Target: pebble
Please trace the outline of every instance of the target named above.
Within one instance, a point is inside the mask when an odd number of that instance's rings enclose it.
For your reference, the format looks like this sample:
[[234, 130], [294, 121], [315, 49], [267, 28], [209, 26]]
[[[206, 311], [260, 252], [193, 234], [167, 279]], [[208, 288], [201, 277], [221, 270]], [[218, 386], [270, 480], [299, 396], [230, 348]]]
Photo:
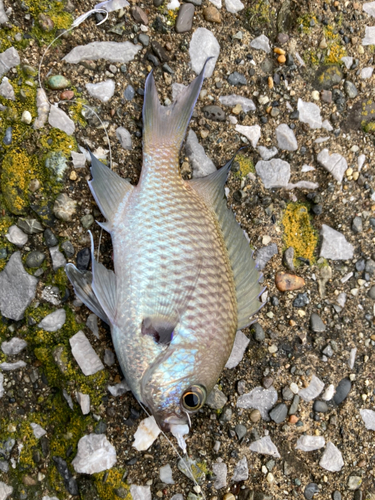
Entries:
[[273, 456], [275, 458], [280, 458], [280, 455], [277, 448], [274, 444], [269, 436], [266, 436], [262, 438], [251, 443], [249, 447], [251, 451], [253, 451], [260, 454]]
[[344, 89], [346, 94], [348, 98], [353, 99], [358, 96], [358, 91], [355, 85], [351, 82], [347, 80], [346, 80], [344, 84]]
[[138, 40], [144, 47], [148, 47], [150, 42], [150, 37], [147, 35], [143, 33], [142, 33], [138, 35]]
[[57, 245], [58, 244], [58, 240], [54, 234], [51, 229], [47, 228], [44, 232], [44, 240], [47, 247], [52, 247]]
[[147, 15], [140, 7], [136, 6], [131, 9], [131, 14], [134, 20], [138, 23], [142, 23], [143, 25], [148, 26], [149, 22], [148, 16]]
[[[313, 129], [317, 129], [322, 127], [322, 120], [320, 112], [320, 108], [316, 104], [309, 102], [304, 102], [299, 97], [298, 101], [297, 108], [299, 112], [299, 121], [306, 123]], [[317, 100], [319, 100], [319, 92]]]
[[304, 495], [306, 499], [307, 500], [312, 500], [314, 496], [320, 492], [320, 490], [317, 484], [315, 483], [310, 483], [305, 487], [304, 491]]
[[104, 366], [85, 335], [82, 331], [80, 331], [69, 339], [72, 351], [74, 357], [81, 369], [83, 373], [87, 376], [92, 375], [105, 368]]
[[26, 267], [33, 269], [34, 268], [39, 268], [45, 259], [45, 254], [41, 252], [37, 251], [33, 251], [28, 254], [28, 255], [25, 262]]
[[1, 500], [6, 500], [13, 492], [13, 487], [8, 485], [5, 483], [1, 481], [0, 482], [0, 496]]
[[19, 55], [17, 51], [14, 47], [11, 47], [6, 50], [0, 54], [0, 78], [1, 78], [12, 68], [19, 65], [21, 61]]
[[12, 86], [7, 77], [3, 77], [2, 83], [0, 85], [0, 96], [4, 97], [6, 99], [10, 100], [15, 101], [15, 95], [14, 90]]
[[255, 257], [257, 269], [260, 271], [264, 269], [266, 265], [274, 255], [277, 255], [278, 253], [277, 245], [275, 243], [271, 243], [271, 244], [260, 249], [256, 252], [256, 257]]
[[300, 390], [299, 395], [303, 400], [307, 402], [311, 401], [320, 395], [320, 394], [323, 390], [324, 386], [324, 384], [319, 378], [314, 375], [313, 375], [310, 382], [309, 386]]
[[20, 252], [14, 252], [11, 256], [6, 266], [0, 274], [0, 308], [1, 314], [7, 318], [17, 321], [21, 320], [24, 316], [25, 311], [35, 296], [38, 280], [26, 272], [23, 266]]
[[7, 146], [11, 144], [12, 142], [12, 127], [10, 126], [6, 128], [3, 140], [3, 144]]
[[57, 331], [62, 328], [65, 323], [66, 319], [66, 311], [63, 309], [59, 309], [46, 316], [38, 325], [38, 327], [44, 330], [49, 332], [53, 332]]
[[243, 331], [237, 331], [232, 349], [231, 354], [225, 366], [225, 368], [231, 369], [236, 367], [241, 362], [244, 355], [246, 349], [250, 341], [249, 340], [246, 335], [241, 332]]
[[259, 342], [261, 342], [265, 340], [265, 333], [262, 327], [259, 323], [254, 323], [251, 328], [251, 332], [252, 331], [254, 335], [254, 339]]
[[294, 248], [292, 247], [290, 247], [284, 251], [283, 256], [283, 262], [284, 266], [288, 268], [289, 270], [293, 271], [295, 270], [294, 263]]
[[180, 7], [175, 27], [177, 33], [182, 33], [190, 31], [192, 29], [193, 19], [195, 11], [194, 5], [190, 3], [185, 3]]
[[115, 357], [113, 351], [109, 349], [105, 349], [103, 361], [107, 366], [112, 366], [115, 362]]
[[362, 482], [362, 478], [359, 476], [349, 476], [348, 481], [348, 489], [352, 491], [356, 490], [361, 486]]
[[373, 300], [375, 300], [375, 285], [373, 285], [368, 292], [368, 296]]
[[205, 118], [206, 118], [213, 121], [225, 121], [226, 117], [226, 115], [224, 111], [218, 106], [214, 105], [209, 105], [211, 106], [204, 106], [202, 110], [204, 114]]
[[38, 129], [43, 128], [46, 122], [47, 122], [50, 106], [44, 89], [39, 88], [37, 91], [37, 96], [36, 100], [38, 116], [35, 121], [33, 125], [34, 129]]
[[310, 303], [310, 300], [307, 293], [299, 293], [293, 302], [293, 307], [300, 308], [304, 307]]
[[114, 385], [115, 386], [108, 386], [108, 390], [111, 394], [111, 395], [115, 397], [119, 397], [126, 393], [126, 392], [130, 391], [130, 389], [125, 379], [119, 383]]
[[27, 344], [25, 340], [18, 337], [13, 337], [11, 340], [2, 342], [1, 345], [1, 349], [5, 355], [16, 355], [26, 348]]
[[66, 461], [60, 457], [56, 456], [52, 456], [53, 460], [59, 473], [63, 479], [64, 485], [68, 492], [72, 495], [78, 495], [79, 491], [78, 492], [78, 487], [76, 479], [74, 478], [69, 469]]
[[362, 218], [358, 216], [357, 216], [353, 218], [351, 227], [352, 231], [356, 234], [361, 233], [363, 229], [363, 225]]
[[81, 408], [82, 414], [85, 415], [89, 414], [90, 412], [90, 397], [88, 394], [84, 394], [80, 392], [76, 392], [76, 397], [77, 401]]
[[37, 440], [38, 439], [39, 439], [47, 433], [45, 429], [44, 429], [38, 424], [31, 422], [30, 425], [33, 430], [33, 433]]
[[279, 153], [276, 147], [268, 148], [267, 148], [263, 146], [258, 146], [257, 149], [263, 161], [264, 160], [269, 160]]
[[265, 35], [261, 35], [251, 41], [250, 46], [251, 47], [258, 50], [262, 50], [266, 52], [266, 53], [270, 53], [271, 51], [269, 39]]
[[250, 414], [250, 421], [254, 423], [255, 423], [259, 422], [261, 418], [261, 414], [259, 410], [257, 409], [253, 410], [252, 410]]
[[298, 144], [293, 131], [287, 124], [280, 124], [276, 129], [276, 135], [278, 143], [278, 147], [282, 150], [291, 151], [296, 151], [298, 148]]
[[225, 0], [225, 2], [226, 10], [231, 13], [235, 14], [244, 9], [244, 4], [239, 0]]
[[71, 64], [77, 64], [83, 61], [88, 61], [86, 60], [94, 61], [102, 59], [112, 63], [127, 63], [133, 60], [136, 55], [142, 48], [140, 44], [135, 45], [131, 41], [121, 42], [102, 42], [96, 41], [88, 44], [74, 47], [63, 59], [65, 61]]
[[236, 86], [247, 85], [247, 81], [244, 75], [236, 71], [232, 73], [231, 73], [227, 79], [228, 83], [231, 85]]
[[203, 15], [206, 21], [219, 24], [221, 23], [221, 15], [218, 9], [212, 5], [209, 6], [203, 9]]
[[85, 85], [88, 92], [91, 96], [105, 103], [111, 99], [114, 94], [115, 90], [115, 82], [113, 79], [109, 79], [95, 84], [87, 83]]
[[131, 498], [134, 500], [151, 500], [151, 493], [150, 486], [141, 486], [132, 485], [130, 486], [130, 490]]
[[77, 202], [69, 197], [66, 193], [61, 193], [56, 199], [54, 204], [53, 211], [54, 215], [59, 219], [67, 222], [71, 221], [73, 216], [76, 212]]
[[276, 273], [275, 279], [275, 283], [278, 290], [283, 292], [286, 291], [297, 290], [301, 288], [306, 284], [303, 278], [284, 272], [280, 271]]
[[282, 423], [286, 418], [288, 413], [288, 409], [285, 403], [280, 403], [270, 411], [269, 415], [272, 420], [276, 423]]
[[340, 184], [348, 167], [346, 161], [344, 157], [337, 153], [330, 154], [328, 149], [323, 149], [317, 156], [317, 160]]
[[261, 387], [256, 387], [250, 392], [239, 397], [237, 400], [236, 406], [239, 408], [250, 408], [258, 410], [261, 414], [262, 418], [266, 421], [270, 421], [270, 418], [268, 412], [272, 409], [275, 404], [277, 400], [277, 390], [273, 387], [268, 388], [270, 389], [265, 389]]
[[173, 480], [172, 473], [172, 469], [170, 465], [168, 464], [160, 468], [159, 473], [160, 478], [161, 482], [165, 483], [166, 484], [175, 484], [175, 481]]
[[219, 100], [222, 105], [232, 107], [237, 105], [240, 104], [244, 113], [248, 113], [250, 111], [255, 111], [256, 107], [253, 101], [253, 100], [247, 98], [242, 96], [239, 96], [235, 94], [230, 94], [232, 95], [223, 96], [219, 97]]
[[322, 436], [315, 436], [303, 435], [298, 438], [296, 445], [296, 449], [298, 449], [307, 452], [316, 450], [321, 448], [325, 446], [325, 438]]
[[28, 237], [18, 226], [14, 225], [13, 225], [9, 227], [8, 232], [5, 236], [8, 240], [9, 242], [14, 244], [18, 247], [21, 248], [27, 243]]
[[131, 101], [134, 97], [135, 96], [135, 92], [134, 88], [130, 85], [128, 85], [125, 90], [123, 94], [124, 98], [129, 101]]
[[371, 430], [375, 430], [375, 411], [370, 409], [360, 409], [360, 414], [365, 424], [366, 429]]
[[200, 73], [208, 57], [214, 57], [206, 64], [205, 78], [209, 78], [212, 76], [220, 50], [220, 45], [212, 32], [208, 29], [199, 27], [193, 33], [189, 47], [189, 53], [193, 70], [196, 74]]
[[227, 481], [227, 465], [223, 462], [213, 463], [212, 468], [213, 472], [215, 476], [214, 486], [216, 490], [226, 487]]
[[60, 99], [63, 100], [69, 100], [73, 99], [75, 95], [74, 92], [75, 91], [68, 90], [64, 90], [60, 95]]
[[314, 313], [312, 313], [310, 319], [310, 326], [312, 331], [318, 333], [326, 331], [326, 326], [318, 314]]
[[53, 270], [56, 271], [60, 268], [65, 266], [66, 262], [64, 255], [60, 252], [59, 247], [57, 244], [56, 246], [52, 247], [50, 247], [50, 255], [51, 257]]
[[43, 13], [40, 13], [38, 17], [38, 21], [41, 28], [44, 32], [51, 32], [54, 28], [54, 23], [52, 19], [47, 15]]
[[58, 129], [63, 131], [68, 135], [72, 135], [75, 130], [75, 125], [73, 120], [62, 110], [56, 106], [51, 106], [48, 117], [48, 121], [51, 126]]
[[192, 175], [193, 178], [204, 177], [216, 171], [216, 167], [210, 158], [206, 154], [203, 147], [199, 143], [196, 135], [194, 131], [190, 128], [185, 144], [185, 152], [191, 163], [193, 172]]
[[235, 431], [238, 438], [238, 440], [240, 440], [245, 436], [247, 432], [247, 428], [242, 424], [237, 424], [235, 427]]
[[339, 383], [336, 389], [335, 395], [334, 395], [333, 399], [336, 405], [340, 405], [347, 397], [350, 391], [352, 386], [351, 381], [347, 378], [343, 378]]
[[67, 259], [68, 258], [72, 258], [74, 255], [75, 251], [73, 246], [70, 241], [66, 240], [61, 244], [61, 248], [63, 251]]
[[76, 473], [91, 474], [98, 473], [111, 468], [116, 464], [117, 460], [116, 451], [113, 445], [109, 442], [104, 434], [96, 434], [92, 433], [84, 436], [79, 440], [78, 445], [77, 454], [71, 463]]
[[50, 77], [49, 77], [47, 81], [47, 85], [50, 89], [57, 90], [62, 90], [71, 85], [71, 82], [62, 75], [54, 75]]
[[18, 227], [20, 227], [25, 233], [30, 235], [37, 234], [41, 232], [43, 232], [44, 229], [40, 222], [36, 219], [27, 219], [19, 218], [17, 222]]
[[145, 419], [141, 421], [134, 435], [134, 441], [132, 445], [136, 450], [140, 451], [144, 451], [148, 449], [153, 443], [157, 438], [161, 431], [156, 422], [153, 416]]
[[95, 337], [99, 339], [99, 336], [98, 319], [96, 315], [92, 313], [92, 314], [89, 315], [86, 322], [86, 326], [88, 327]]
[[367, 79], [371, 78], [372, 74], [373, 74], [374, 68], [370, 67], [366, 67], [361, 70], [361, 78], [363, 79]]
[[228, 399], [223, 392], [219, 389], [217, 385], [216, 384], [210, 393], [207, 398], [206, 403], [211, 409], [219, 410], [223, 408], [225, 405]]
[[348, 242], [343, 234], [324, 224], [322, 224], [321, 235], [322, 239], [322, 243], [320, 252], [320, 256], [328, 259], [337, 260], [348, 260], [353, 258], [354, 250], [353, 246]]
[[328, 410], [329, 409], [327, 403], [323, 401], [315, 401], [313, 406], [313, 410], [316, 412], [321, 413], [326, 413]]
[[90, 227], [91, 227], [94, 222], [94, 218], [91, 214], [87, 214], [81, 218], [81, 223], [83, 227], [83, 228], [87, 229]]
[[326, 448], [319, 462], [320, 466], [325, 469], [332, 472], [337, 472], [341, 471], [342, 467], [344, 466], [344, 462], [340, 451], [333, 443], [329, 441], [326, 446]]

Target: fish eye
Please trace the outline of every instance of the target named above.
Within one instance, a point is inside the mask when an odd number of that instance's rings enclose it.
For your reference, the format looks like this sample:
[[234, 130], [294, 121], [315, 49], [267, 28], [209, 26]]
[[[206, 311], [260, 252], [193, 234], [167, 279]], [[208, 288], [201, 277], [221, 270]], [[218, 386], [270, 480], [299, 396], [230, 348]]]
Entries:
[[193, 385], [183, 393], [181, 400], [183, 406], [185, 410], [192, 412], [199, 410], [204, 404], [206, 399], [206, 391], [204, 387], [200, 385]]

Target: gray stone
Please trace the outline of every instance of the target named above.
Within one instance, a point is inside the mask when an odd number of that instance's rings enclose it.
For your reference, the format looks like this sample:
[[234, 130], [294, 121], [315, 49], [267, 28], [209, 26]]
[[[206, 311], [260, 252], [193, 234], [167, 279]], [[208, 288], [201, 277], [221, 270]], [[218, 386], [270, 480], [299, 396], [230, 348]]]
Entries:
[[334, 352], [330, 344], [328, 344], [323, 350], [322, 352], [325, 356], [330, 357], [332, 357], [334, 353]]
[[258, 146], [257, 149], [262, 159], [263, 160], [267, 161], [274, 157], [274, 156], [278, 154], [278, 149], [275, 147], [269, 148], [262, 146]]
[[191, 163], [193, 172], [192, 176], [193, 178], [204, 177], [217, 170], [214, 164], [210, 158], [206, 154], [203, 147], [199, 143], [196, 135], [194, 131], [190, 129], [186, 140], [185, 147], [185, 152]]
[[306, 499], [307, 500], [312, 500], [314, 496], [320, 492], [319, 486], [315, 483], [310, 483], [305, 487], [304, 491], [304, 495]]
[[253, 148], [255, 148], [258, 142], [261, 135], [261, 130], [259, 125], [247, 126], [245, 126], [237, 124], [234, 129], [246, 137], [250, 142]]
[[375, 430], [375, 412], [374, 410], [366, 409], [360, 409], [360, 414], [365, 424], [366, 429], [371, 430]]
[[72, 353], [82, 371], [86, 376], [95, 374], [96, 373], [104, 368], [104, 366], [85, 335], [82, 331], [80, 331], [69, 339], [70, 344], [72, 349]]
[[278, 188], [287, 187], [290, 177], [290, 166], [288, 162], [278, 159], [272, 159], [268, 161], [262, 160], [258, 161], [255, 167], [257, 173], [260, 177], [266, 189]]
[[240, 363], [242, 359], [246, 349], [250, 341], [242, 331], [237, 331], [230, 357], [229, 358], [225, 366], [225, 368], [231, 369], [235, 367]]
[[217, 385], [216, 384], [210, 393], [207, 398], [206, 403], [211, 409], [219, 410], [223, 408], [227, 401], [227, 398], [223, 392], [219, 389]]
[[175, 484], [175, 481], [173, 480], [172, 473], [172, 469], [170, 465], [168, 464], [166, 464], [166, 465], [160, 468], [159, 474], [161, 482], [165, 483], [166, 484]]
[[209, 105], [211, 106], [204, 106], [202, 110], [204, 114], [205, 118], [206, 118], [213, 121], [225, 121], [226, 117], [226, 115], [224, 111], [218, 106], [214, 105]]
[[214, 57], [209, 61], [207, 63], [205, 73], [205, 77], [208, 78], [212, 76], [220, 50], [220, 45], [212, 32], [205, 28], [199, 27], [194, 32], [192, 36], [189, 48], [189, 53], [191, 60], [192, 69], [196, 74], [200, 73], [208, 57]]
[[64, 256], [60, 251], [58, 245], [57, 246], [51, 247], [50, 248], [50, 254], [52, 262], [53, 270], [56, 271], [60, 268], [65, 266], [67, 262]]
[[65, 193], [61, 193], [56, 199], [54, 204], [53, 211], [54, 214], [57, 218], [66, 222], [71, 221], [72, 217], [76, 212], [77, 201], [73, 200]]
[[328, 90], [334, 86], [340, 83], [343, 77], [342, 73], [339, 67], [335, 65], [329, 65], [325, 66], [322, 66], [317, 70], [313, 84], [317, 90]]
[[365, 46], [370, 45], [374, 45], [375, 43], [375, 26], [366, 26], [365, 29], [365, 36], [362, 40], [362, 45]]
[[269, 39], [264, 35], [261, 35], [251, 41], [250, 46], [251, 47], [256, 49], [265, 51], [266, 53], [270, 53], [271, 51]]
[[293, 399], [294, 395], [294, 394], [288, 386], [287, 386], [282, 389], [282, 396], [285, 401], [290, 401]]
[[306, 123], [313, 129], [317, 129], [322, 127], [322, 120], [319, 106], [313, 103], [309, 102], [304, 102], [299, 97], [297, 108], [299, 112], [299, 121]]
[[352, 475], [354, 476], [349, 476], [348, 481], [348, 489], [352, 491], [359, 489], [362, 483], [362, 477]]
[[254, 335], [254, 339], [259, 342], [261, 342], [265, 340], [265, 333], [263, 328], [262, 327], [259, 323], [255, 323], [251, 326], [251, 330]]
[[110, 392], [112, 396], [117, 397], [121, 396], [127, 392], [131, 390], [130, 389], [125, 379], [123, 379], [120, 383], [116, 384], [113, 386], [108, 386], [107, 388], [109, 392]]
[[54, 234], [51, 229], [47, 228], [44, 232], [44, 240], [47, 247], [53, 247], [57, 245], [58, 244], [58, 240]]
[[321, 448], [325, 446], [325, 438], [322, 436], [314, 436], [304, 435], [299, 437], [297, 441], [296, 448], [297, 449], [307, 452], [316, 450]]
[[104, 363], [108, 366], [113, 366], [113, 365], [115, 362], [115, 357], [113, 351], [109, 349], [105, 349], [104, 357], [103, 359]]
[[313, 409], [315, 412], [322, 413], [326, 413], [328, 410], [329, 409], [327, 403], [324, 401], [319, 401], [319, 400], [314, 402]]
[[103, 59], [109, 62], [116, 63], [127, 63], [133, 60], [137, 53], [142, 49], [142, 45], [135, 45], [128, 41], [124, 42], [93, 42], [86, 45], [77, 46], [62, 59], [71, 64], [76, 64], [84, 60], [96, 60]]
[[63, 131], [68, 135], [72, 135], [75, 130], [75, 125], [73, 121], [64, 111], [59, 108], [55, 106], [51, 106], [50, 109], [48, 118], [49, 124], [53, 127]]
[[4, 75], [12, 68], [19, 65], [20, 63], [20, 59], [19, 55], [17, 51], [14, 47], [11, 47], [6, 50], [0, 54], [0, 79]]
[[4, 24], [8, 22], [8, 17], [5, 11], [3, 0], [0, 0], [0, 25]]
[[19, 361], [11, 363], [6, 362], [0, 363], [0, 370], [7, 371], [12, 371], [20, 369], [26, 367], [26, 363], [24, 361], [20, 360]]
[[276, 129], [276, 137], [278, 142], [278, 146], [281, 150], [292, 151], [296, 151], [298, 148], [298, 144], [293, 131], [288, 125], [284, 123], [279, 125]]
[[36, 219], [27, 219], [19, 218], [17, 222], [17, 226], [21, 229], [27, 234], [31, 235], [36, 234], [43, 232], [44, 229], [40, 222]]
[[78, 443], [77, 455], [72, 462], [74, 469], [77, 473], [90, 474], [98, 473], [105, 470], [110, 469], [116, 464], [117, 460], [116, 451], [112, 444], [109, 442], [104, 434], [89, 434], [81, 438]]
[[219, 421], [222, 424], [229, 422], [232, 419], [233, 413], [231, 409], [232, 408], [227, 407], [225, 408], [224, 408], [220, 416]]
[[42, 299], [51, 304], [57, 306], [61, 305], [60, 295], [59, 288], [55, 286], [46, 286], [43, 290], [41, 296]]
[[8, 78], [4, 76], [1, 84], [0, 85], [0, 96], [4, 97], [6, 99], [10, 100], [15, 101], [15, 95], [14, 90]]
[[37, 251], [33, 251], [28, 254], [28, 255], [25, 262], [26, 267], [33, 269], [34, 268], [39, 268], [42, 264], [45, 259], [45, 254], [41, 252]]
[[18, 337], [14, 337], [9, 341], [5, 341], [1, 343], [1, 348], [5, 355], [16, 355], [20, 353], [27, 346], [27, 342], [25, 340]]
[[341, 58], [341, 60], [344, 64], [346, 68], [346, 69], [350, 69], [353, 63], [354, 59], [353, 57], [345, 56]]
[[76, 398], [79, 405], [80, 405], [81, 409], [83, 415], [86, 415], [90, 413], [90, 397], [88, 394], [84, 394], [80, 392], [77, 392], [76, 394]]
[[226, 487], [227, 481], [227, 467], [225, 463], [224, 462], [220, 462], [218, 463], [214, 463], [212, 466], [213, 473], [215, 474], [215, 479], [214, 486], [216, 490], [222, 489], [222, 488]]
[[369, 274], [371, 278], [375, 273], [375, 261], [371, 259], [367, 259], [366, 261], [365, 268], [365, 272]]
[[179, 10], [178, 16], [176, 22], [176, 26], [175, 26], [177, 33], [182, 33], [190, 31], [192, 27], [193, 19], [195, 11], [194, 5], [190, 3], [186, 3], [181, 6]]
[[319, 378], [314, 375], [313, 375], [310, 382], [309, 386], [299, 391], [299, 395], [303, 400], [308, 402], [314, 399], [319, 396], [319, 394], [323, 391], [324, 385], [324, 384]]
[[343, 378], [339, 383], [336, 389], [335, 396], [334, 394], [333, 401], [334, 401], [336, 405], [340, 405], [347, 397], [350, 391], [352, 386], [351, 381], [347, 378]]
[[253, 100], [247, 98], [242, 96], [239, 96], [235, 94], [231, 94], [231, 95], [219, 97], [219, 100], [222, 105], [227, 106], [234, 107], [238, 104], [240, 104], [244, 112], [244, 113], [248, 113], [250, 111], [255, 111], [256, 107], [253, 101]]
[[75, 251], [73, 246], [69, 240], [65, 241], [61, 244], [61, 248], [67, 258], [72, 258], [74, 255]]
[[354, 233], [357, 234], [362, 232], [363, 228], [362, 218], [358, 216], [357, 216], [352, 220], [352, 224], [351, 228]]
[[283, 263], [286, 268], [292, 271], [295, 271], [294, 262], [294, 248], [292, 247], [290, 247], [284, 251], [283, 256]]
[[265, 389], [261, 387], [257, 387], [248, 393], [243, 395], [238, 398], [236, 406], [239, 408], [244, 408], [248, 409], [250, 408], [259, 410], [264, 421], [268, 421], [270, 420], [268, 412], [269, 412], [276, 402], [278, 397], [276, 389], [273, 386], [268, 389]]
[[283, 422], [286, 418], [288, 413], [288, 409], [285, 403], [280, 403], [269, 412], [270, 417], [275, 423], [279, 423]]
[[124, 97], [127, 101], [131, 101], [134, 97], [135, 96], [135, 92], [134, 88], [130, 85], [129, 85], [125, 88], [124, 93]]
[[344, 462], [340, 451], [333, 443], [329, 441], [319, 463], [320, 466], [325, 469], [332, 472], [337, 472], [341, 471], [342, 467], [344, 466]]
[[92, 225], [94, 222], [94, 218], [92, 214], [87, 214], [81, 218], [81, 223], [83, 227], [83, 228], [87, 229], [92, 226]]
[[353, 258], [354, 253], [354, 249], [352, 245], [347, 241], [344, 235], [328, 226], [323, 223], [321, 232], [322, 240], [322, 244], [320, 253], [320, 257], [335, 260], [348, 260]]
[[120, 143], [123, 148], [127, 150], [131, 150], [132, 148], [132, 141], [130, 132], [125, 128], [123, 127], [118, 127], [116, 130], [116, 136]]
[[1, 481], [0, 482], [0, 500], [6, 500], [13, 492], [13, 487], [8, 485], [5, 483]]
[[40, 425], [32, 422], [31, 421], [30, 425], [33, 430], [33, 433], [37, 440], [38, 439], [39, 439], [47, 433]]
[[4, 269], [0, 274], [0, 309], [3, 316], [10, 319], [17, 321], [23, 318], [25, 309], [28, 307], [35, 296], [36, 288], [38, 280], [26, 272], [23, 267], [20, 252], [13, 253]]
[[271, 243], [271, 244], [260, 249], [256, 252], [256, 265], [258, 270], [263, 270], [271, 258], [278, 253], [277, 245], [275, 243]]
[[317, 160], [340, 184], [348, 167], [347, 163], [344, 157], [337, 153], [330, 155], [328, 149], [323, 149], [317, 156]]
[[268, 435], [250, 444], [250, 450], [260, 454], [269, 455], [273, 456], [275, 458], [280, 458], [280, 455], [276, 447], [269, 436]]
[[375, 285], [373, 285], [370, 289], [368, 293], [368, 296], [373, 300], [375, 300]]
[[94, 314], [90, 314], [87, 319], [86, 324], [86, 325], [91, 331], [95, 337], [99, 339], [99, 335], [98, 320], [97, 316]]
[[113, 79], [109, 79], [102, 82], [97, 83], [93, 84], [89, 83], [86, 84], [86, 88], [89, 94], [93, 97], [105, 103], [111, 99], [114, 94], [115, 90], [115, 82]]
[[66, 313], [64, 309], [59, 309], [46, 316], [37, 326], [48, 332], [54, 332], [62, 328], [65, 323], [66, 319]]
[[248, 465], [246, 456], [244, 456], [236, 465], [234, 471], [234, 473], [232, 478], [232, 482], [237, 482], [244, 481], [248, 479], [249, 473]]
[[84, 153], [80, 153], [73, 151], [72, 151], [71, 155], [74, 168], [84, 168], [86, 163], [86, 156]]
[[351, 82], [347, 80], [346, 80], [344, 84], [344, 88], [345, 92], [348, 97], [348, 98], [353, 99], [356, 97], [357, 97], [358, 93], [356, 86]]
[[8, 232], [5, 236], [8, 240], [10, 242], [14, 244], [19, 248], [23, 247], [26, 243], [28, 239], [28, 236], [19, 228], [15, 225], [13, 225], [9, 227]]
[[39, 88], [37, 91], [37, 98], [36, 100], [38, 116], [35, 120], [33, 125], [34, 129], [38, 129], [43, 128], [46, 122], [47, 122], [50, 105], [44, 89]]
[[10, 145], [12, 142], [12, 132], [13, 130], [11, 126], [10, 126], [6, 128], [3, 140], [3, 144], [6, 145]]
[[319, 315], [315, 313], [312, 313], [310, 318], [310, 322], [311, 330], [314, 332], [318, 333], [323, 332], [326, 330], [326, 326], [323, 322]]
[[138, 36], [138, 40], [144, 47], [148, 47], [149, 45], [150, 37], [147, 35], [143, 33], [140, 33]]
[[242, 74], [236, 71], [229, 75], [228, 79], [227, 79], [229, 84], [235, 86], [247, 85], [247, 81], [245, 76]]
[[247, 432], [247, 428], [242, 424], [237, 424], [235, 427], [235, 431], [238, 438], [238, 440], [240, 440], [245, 436]]
[[298, 410], [298, 406], [300, 401], [300, 398], [298, 394], [294, 395], [293, 400], [288, 412], [289, 415], [294, 415], [296, 414]]

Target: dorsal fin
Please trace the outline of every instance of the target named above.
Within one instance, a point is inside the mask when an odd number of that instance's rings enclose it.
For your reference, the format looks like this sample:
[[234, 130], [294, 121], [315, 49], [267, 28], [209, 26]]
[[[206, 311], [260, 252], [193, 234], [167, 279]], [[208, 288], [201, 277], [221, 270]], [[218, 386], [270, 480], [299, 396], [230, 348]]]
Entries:
[[90, 152], [91, 158], [91, 172], [93, 179], [88, 184], [99, 208], [108, 221], [104, 227], [107, 231], [111, 231], [114, 217], [119, 205], [123, 200], [126, 194], [130, 192], [134, 187], [126, 180], [122, 178], [101, 162]]
[[242, 229], [236, 220], [232, 210], [227, 208], [227, 204], [224, 192], [224, 186], [232, 163], [234, 159], [233, 157], [225, 166], [206, 177], [195, 179], [188, 181], [189, 185], [199, 194], [208, 207], [210, 207], [215, 213], [222, 231], [224, 239], [228, 252], [234, 276], [236, 291], [238, 311], [238, 324], [237, 329], [244, 328], [250, 324], [250, 317], [257, 312], [261, 305], [258, 299], [261, 289], [258, 282], [259, 278], [259, 274], [256, 268], [255, 262], [252, 256], [253, 253]]

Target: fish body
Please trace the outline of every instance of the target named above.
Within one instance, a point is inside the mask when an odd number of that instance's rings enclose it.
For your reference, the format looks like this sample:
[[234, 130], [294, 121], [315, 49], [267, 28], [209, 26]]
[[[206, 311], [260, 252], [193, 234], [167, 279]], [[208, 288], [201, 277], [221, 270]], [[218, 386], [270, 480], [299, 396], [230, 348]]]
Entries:
[[249, 246], [231, 211], [227, 209], [224, 194], [224, 185], [231, 163], [206, 178], [189, 181], [182, 180], [179, 171], [179, 152], [203, 79], [204, 70], [170, 107], [160, 106], [152, 74], [146, 80], [143, 116], [144, 126], [142, 171], [138, 185], [133, 187], [93, 157], [91, 191], [108, 222], [102, 225], [111, 234], [114, 254], [114, 272], [107, 270], [93, 258], [92, 282], [69, 263], [67, 273], [78, 295], [88, 307], [110, 324], [114, 347], [124, 375], [135, 397], [149, 408], [160, 426], [167, 431], [188, 423], [190, 414], [201, 408], [230, 356], [236, 330], [248, 324], [250, 316], [259, 308], [259, 291], [258, 276]]

